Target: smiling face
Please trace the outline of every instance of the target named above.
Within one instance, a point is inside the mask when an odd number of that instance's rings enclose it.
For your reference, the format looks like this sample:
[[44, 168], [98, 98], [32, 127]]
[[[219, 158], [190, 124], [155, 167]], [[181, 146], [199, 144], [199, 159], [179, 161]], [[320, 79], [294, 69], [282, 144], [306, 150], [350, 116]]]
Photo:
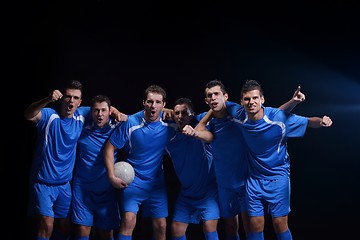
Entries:
[[150, 92], [147, 94], [147, 98], [144, 100], [143, 100], [145, 119], [150, 122], [154, 122], [159, 120], [160, 119], [160, 115], [162, 111], [165, 106], [165, 103], [163, 99], [163, 95], [162, 95], [158, 93]]
[[249, 119], [254, 120], [258, 120], [262, 118], [263, 116], [263, 112], [262, 105], [265, 101], [263, 96], [258, 89], [254, 89], [243, 93], [242, 96], [241, 100], [241, 104], [244, 108], [248, 114]]

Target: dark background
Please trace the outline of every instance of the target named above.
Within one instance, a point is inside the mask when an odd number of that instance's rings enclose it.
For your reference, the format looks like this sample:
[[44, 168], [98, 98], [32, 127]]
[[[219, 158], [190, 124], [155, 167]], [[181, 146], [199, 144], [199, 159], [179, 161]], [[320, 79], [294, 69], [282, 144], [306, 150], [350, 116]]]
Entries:
[[[179, 97], [188, 97], [192, 99], [198, 113], [208, 110], [202, 98], [204, 86], [209, 80], [217, 78], [223, 82], [227, 88], [231, 101], [239, 102], [239, 93], [244, 80], [255, 79], [262, 83], [267, 106], [279, 106], [290, 98], [298, 85], [306, 95], [306, 101], [297, 107], [293, 112], [306, 116], [330, 116], [333, 120], [333, 127], [326, 129], [309, 129], [304, 138], [289, 139], [289, 151], [291, 158], [292, 199], [289, 223], [294, 239], [352, 239], [357, 234], [359, 210], [359, 123], [360, 117], [359, 5], [354, 1], [337, 1], [333, 2], [269, 1], [264, 2], [244, 1], [203, 1], [128, 1], [89, 1], [26, 1], [13, 3], [11, 14], [5, 21], [8, 33], [6, 38], [11, 44], [5, 46], [10, 53], [6, 62], [11, 64], [10, 73], [2, 79], [6, 84], [3, 90], [12, 96], [2, 98], [8, 100], [4, 114], [15, 112], [15, 127], [13, 132], [4, 131], [9, 148], [3, 149], [8, 154], [5, 166], [6, 186], [10, 188], [6, 198], [9, 205], [8, 234], [29, 239], [30, 224], [26, 216], [27, 190], [27, 179], [35, 144], [35, 126], [23, 119], [23, 111], [32, 102], [46, 96], [64, 80], [77, 79], [84, 83], [84, 106], [96, 94], [106, 94], [112, 99], [113, 105], [123, 112], [131, 114], [143, 108], [141, 101], [143, 92], [149, 84], [158, 84], [164, 87], [168, 93], [167, 107], [172, 107], [172, 103]], [[199, 226], [190, 226], [189, 231], [189, 239], [200, 239], [202, 235]], [[170, 201], [174, 196], [178, 181], [169, 173]], [[147, 231], [148, 222], [139, 220], [136, 233], [140, 235]], [[271, 222], [267, 219], [265, 235], [270, 239], [274, 238]], [[166, 160], [166, 170], [171, 173], [171, 164]]]

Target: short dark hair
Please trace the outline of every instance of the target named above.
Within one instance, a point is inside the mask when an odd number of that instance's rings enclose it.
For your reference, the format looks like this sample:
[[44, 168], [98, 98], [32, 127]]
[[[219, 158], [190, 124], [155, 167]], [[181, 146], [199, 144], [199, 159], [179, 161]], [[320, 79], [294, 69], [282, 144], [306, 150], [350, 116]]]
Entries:
[[179, 105], [186, 104], [191, 113], [194, 113], [194, 107], [192, 101], [188, 98], [181, 98], [177, 99], [174, 103], [174, 106]]
[[206, 89], [213, 88], [211, 87], [219, 86], [222, 92], [223, 93], [227, 93], [226, 89], [223, 83], [220, 81], [216, 79], [209, 81], [205, 86], [205, 96], [206, 94]]
[[80, 81], [76, 80], [70, 80], [66, 82], [64, 86], [64, 89], [77, 89], [82, 90], [82, 83]]
[[77, 80], [70, 80], [66, 82], [65, 82], [62, 88], [62, 89], [64, 92], [68, 89], [73, 89], [80, 90], [80, 91], [82, 95], [83, 86], [81, 82]]
[[253, 90], [259, 90], [260, 94], [260, 96], [263, 96], [263, 91], [261, 85], [255, 80], [247, 80], [243, 85], [241, 91], [241, 97], [246, 93]]
[[110, 100], [107, 96], [103, 95], [97, 95], [91, 99], [91, 108], [93, 108], [94, 104], [97, 103], [106, 102], [110, 110], [111, 105], [111, 101]]
[[162, 95], [163, 99], [163, 102], [167, 101], [166, 100], [166, 92], [161, 86], [157, 85], [150, 85], [145, 91], [143, 96], [143, 100], [146, 101], [149, 93], [156, 93]]

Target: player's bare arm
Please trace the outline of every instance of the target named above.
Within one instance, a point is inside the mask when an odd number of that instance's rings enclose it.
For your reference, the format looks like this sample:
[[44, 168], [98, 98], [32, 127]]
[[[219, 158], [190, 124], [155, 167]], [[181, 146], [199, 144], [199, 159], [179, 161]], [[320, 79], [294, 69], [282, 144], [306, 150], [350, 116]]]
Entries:
[[41, 109], [47, 106], [49, 103], [57, 101], [62, 98], [63, 94], [58, 90], [54, 90], [51, 94], [46, 97], [42, 99], [32, 103], [24, 112], [24, 116], [27, 120], [37, 123], [41, 118]]
[[112, 106], [110, 107], [111, 115], [111, 116], [115, 118], [115, 121], [119, 122], [126, 121], [127, 121], [128, 117], [127, 115], [121, 112], [116, 108]]
[[113, 187], [117, 188], [118, 189], [122, 189], [128, 186], [125, 181], [117, 177], [116, 178], [115, 172], [114, 161], [114, 152], [116, 149], [116, 148], [113, 144], [108, 141], [107, 141], [105, 145], [103, 155], [104, 153], [104, 161], [107, 172], [108, 178]]
[[301, 88], [302, 87], [298, 86], [291, 99], [287, 102], [281, 105], [279, 108], [286, 111], [291, 112], [295, 106], [304, 101], [305, 101], [305, 94], [301, 92]]
[[174, 120], [174, 111], [173, 109], [163, 108], [163, 115], [162, 119], [164, 120], [168, 120], [170, 121]]
[[332, 122], [331, 118], [327, 116], [323, 116], [322, 118], [318, 117], [310, 117], [308, 120], [308, 127], [313, 128], [328, 127], [332, 126]]
[[213, 110], [211, 108], [207, 113], [199, 122], [195, 128], [195, 130], [199, 131], [203, 131], [206, 130], [206, 126], [208, 122], [209, 122], [212, 117]]
[[205, 130], [198, 131], [193, 128], [193, 127], [189, 125], [185, 125], [183, 129], [182, 128], [182, 133], [186, 135], [192, 136], [207, 143], [210, 143], [214, 138], [213, 134], [209, 131]]

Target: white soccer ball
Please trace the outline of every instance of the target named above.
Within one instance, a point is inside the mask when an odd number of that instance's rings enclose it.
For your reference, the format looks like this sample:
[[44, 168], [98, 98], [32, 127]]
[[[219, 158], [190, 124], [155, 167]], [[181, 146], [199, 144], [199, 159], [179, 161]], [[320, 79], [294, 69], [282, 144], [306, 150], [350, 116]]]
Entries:
[[123, 161], [119, 161], [114, 164], [115, 176], [121, 179], [128, 184], [129, 184], [134, 180], [135, 172], [132, 166], [127, 162]]

